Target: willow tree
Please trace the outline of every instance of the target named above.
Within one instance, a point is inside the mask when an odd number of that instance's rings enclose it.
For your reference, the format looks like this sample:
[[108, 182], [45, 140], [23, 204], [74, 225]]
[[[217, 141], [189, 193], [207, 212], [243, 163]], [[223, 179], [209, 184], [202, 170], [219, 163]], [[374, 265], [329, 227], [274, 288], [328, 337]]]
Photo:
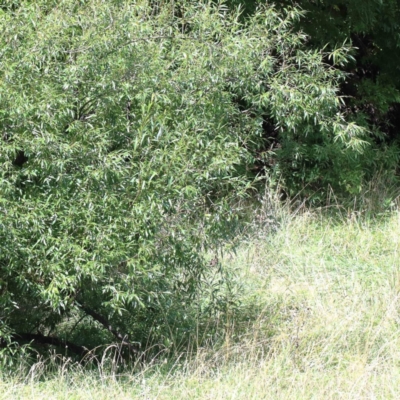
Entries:
[[[11, 2], [0, 14], [0, 325], [3, 348], [28, 342], [55, 345], [68, 343], [70, 350], [80, 353], [104, 340], [125, 341], [135, 351], [134, 342], [148, 343], [152, 334], [159, 341], [171, 334], [164, 320], [184, 321], [186, 307], [207, 270], [215, 267], [205, 260], [207, 249], [215, 251], [232, 235], [234, 223], [240, 214], [237, 204], [250, 193], [256, 174], [253, 166], [262, 142], [262, 124], [266, 114], [274, 116], [277, 128], [287, 136], [316, 134], [338, 154], [349, 154], [362, 147], [359, 128], [344, 122], [336, 92], [341, 73], [323, 62], [326, 53], [304, 50], [305, 35], [292, 33], [291, 27], [300, 14], [294, 8], [281, 15], [270, 7], [262, 8], [245, 22], [239, 22], [239, 13], [230, 11], [223, 6], [194, 1], [177, 4], [91, 0], [84, 1], [64, 0], [60, 1]], [[334, 60], [343, 60], [345, 52], [335, 51]]]

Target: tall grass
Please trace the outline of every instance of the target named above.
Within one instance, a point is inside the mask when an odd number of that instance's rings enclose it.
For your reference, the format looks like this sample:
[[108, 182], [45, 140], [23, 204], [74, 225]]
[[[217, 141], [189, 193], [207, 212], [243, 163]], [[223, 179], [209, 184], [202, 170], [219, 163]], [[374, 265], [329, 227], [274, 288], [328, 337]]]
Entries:
[[355, 211], [342, 210], [328, 218], [325, 212], [307, 211], [299, 204], [290, 208], [281, 206], [271, 198], [266, 197], [265, 205], [253, 227], [254, 234], [242, 244], [237, 253], [225, 256], [224, 265], [231, 280], [228, 293], [232, 300], [218, 318], [225, 331], [224, 341], [216, 348], [199, 348], [196, 353], [150, 363], [139, 370], [121, 374], [111, 368], [92, 370], [61, 360], [59, 367], [49, 370], [48, 362], [40, 360], [32, 366], [29, 372], [0, 379], [0, 399], [89, 399], [132, 398], [155, 399], [376, 399], [400, 399], [400, 212], [395, 210], [376, 218], [368, 218]]

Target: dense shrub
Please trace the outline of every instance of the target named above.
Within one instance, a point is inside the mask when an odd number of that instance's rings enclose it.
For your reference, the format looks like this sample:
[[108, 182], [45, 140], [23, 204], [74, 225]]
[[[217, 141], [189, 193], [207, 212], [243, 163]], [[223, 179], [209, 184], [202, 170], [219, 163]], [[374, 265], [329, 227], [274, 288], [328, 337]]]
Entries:
[[[70, 350], [83, 354], [86, 347], [113, 340], [146, 344], [166, 339], [172, 334], [164, 322], [172, 320], [186, 332], [190, 327], [185, 326], [194, 295], [206, 271], [219, 265], [205, 261], [205, 252], [214, 252], [234, 234], [235, 221], [240, 214], [237, 204], [251, 192], [257, 172], [253, 167], [263, 147], [263, 122], [268, 114], [284, 139], [307, 143], [315, 140], [314, 153], [321, 148], [341, 165], [363, 147], [362, 130], [353, 124], [347, 124], [341, 114], [336, 88], [342, 74], [322, 61], [329, 55], [303, 49], [305, 37], [292, 31], [293, 22], [301, 15], [294, 8], [281, 15], [270, 7], [262, 8], [245, 23], [240, 23], [238, 14], [223, 7], [197, 1], [155, 6], [155, 2], [85, 1], [60, 1], [14, 2], [0, 13], [0, 325], [3, 347], [15, 341], [58, 346], [67, 341]], [[344, 48], [331, 55], [331, 60], [341, 62], [347, 55]]]

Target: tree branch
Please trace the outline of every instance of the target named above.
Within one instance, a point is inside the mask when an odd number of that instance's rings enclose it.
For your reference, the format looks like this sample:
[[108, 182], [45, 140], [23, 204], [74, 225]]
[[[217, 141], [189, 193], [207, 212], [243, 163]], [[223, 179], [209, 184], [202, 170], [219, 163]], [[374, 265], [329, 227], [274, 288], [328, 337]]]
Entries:
[[[77, 345], [71, 342], [55, 337], [50, 336], [46, 336], [42, 334], [23, 333], [19, 333], [11, 336], [11, 340], [18, 342], [24, 341], [33, 342], [37, 344], [51, 345], [61, 347], [65, 347], [67, 348], [76, 354], [81, 356], [85, 356], [89, 351], [86, 347]], [[1, 343], [0, 347], [7, 347], [7, 343]]]
[[140, 355], [141, 353], [138, 348], [138, 346], [129, 341], [128, 336], [122, 334], [115, 328], [111, 325], [109, 321], [105, 317], [94, 310], [84, 305], [80, 304], [79, 306], [84, 313], [92, 317], [94, 320], [98, 322], [107, 330], [117, 339], [123, 344], [127, 345], [132, 352], [137, 355]]

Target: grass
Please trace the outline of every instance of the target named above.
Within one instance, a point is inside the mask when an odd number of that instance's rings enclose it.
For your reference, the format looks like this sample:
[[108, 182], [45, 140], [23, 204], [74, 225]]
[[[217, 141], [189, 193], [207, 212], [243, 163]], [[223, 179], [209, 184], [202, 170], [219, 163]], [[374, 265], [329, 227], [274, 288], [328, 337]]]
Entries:
[[233, 280], [231, 295], [235, 300], [234, 306], [220, 317], [226, 331], [225, 342], [217, 348], [202, 348], [191, 356], [146, 366], [139, 372], [121, 375], [100, 370], [90, 371], [76, 365], [65, 365], [49, 372], [44, 362], [40, 361], [33, 366], [29, 373], [0, 378], [0, 399], [181, 399], [400, 399], [400, 211], [394, 211], [378, 219], [368, 219], [351, 212], [342, 217], [329, 218], [320, 213], [298, 212], [290, 214], [281, 210], [278, 219], [280, 223], [274, 234], [268, 215], [262, 215], [257, 237], [244, 242], [237, 254], [225, 257], [224, 263]]

